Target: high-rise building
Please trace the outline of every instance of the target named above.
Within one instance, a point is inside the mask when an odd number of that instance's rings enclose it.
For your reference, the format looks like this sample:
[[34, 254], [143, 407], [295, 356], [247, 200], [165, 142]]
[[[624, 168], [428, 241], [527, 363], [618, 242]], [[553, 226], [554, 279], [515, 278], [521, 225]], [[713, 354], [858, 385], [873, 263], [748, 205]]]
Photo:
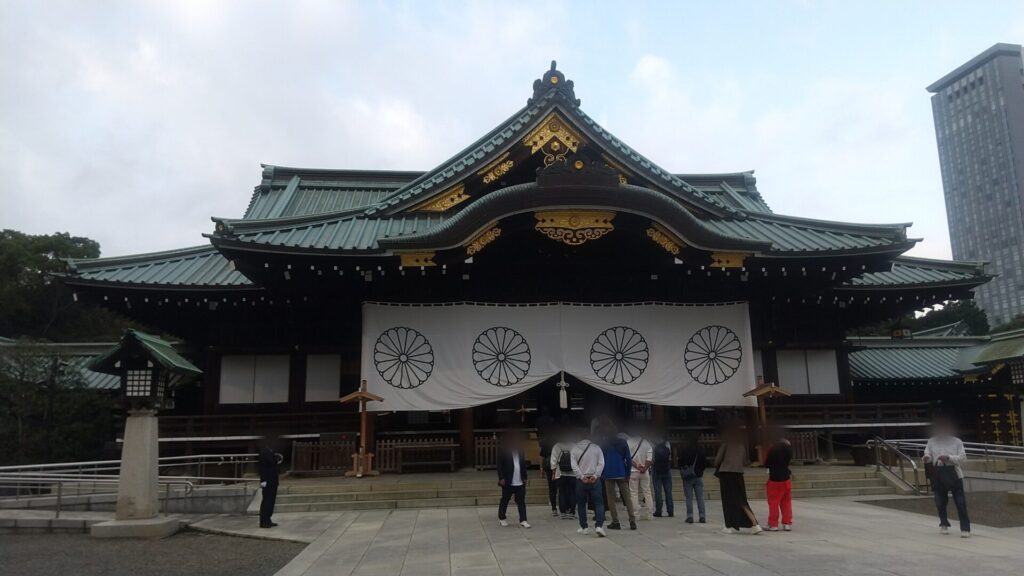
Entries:
[[952, 250], [955, 259], [989, 261], [988, 271], [997, 274], [995, 280], [976, 289], [976, 300], [987, 313], [992, 326], [1006, 322], [1024, 312], [1024, 60], [1021, 46], [1001, 43], [993, 46], [927, 87], [931, 97]]

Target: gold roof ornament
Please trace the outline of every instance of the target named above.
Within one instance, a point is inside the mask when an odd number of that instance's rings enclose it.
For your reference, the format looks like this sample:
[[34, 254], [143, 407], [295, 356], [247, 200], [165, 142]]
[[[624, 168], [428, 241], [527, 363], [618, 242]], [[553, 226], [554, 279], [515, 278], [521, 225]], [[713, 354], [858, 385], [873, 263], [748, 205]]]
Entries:
[[400, 265], [403, 267], [426, 267], [437, 266], [433, 259], [436, 253], [432, 252], [410, 252], [400, 253]]
[[551, 113], [532, 131], [522, 140], [523, 145], [529, 147], [532, 155], [540, 151], [544, 156], [544, 165], [548, 166], [556, 161], [565, 159], [565, 155], [570, 152], [575, 153], [581, 144], [585, 143], [584, 139], [559, 116], [555, 113]]
[[536, 222], [535, 229], [553, 240], [559, 241], [571, 246], [579, 246], [589, 241], [603, 237], [614, 229], [613, 220], [617, 213], [608, 211], [586, 211], [559, 210], [535, 212]]
[[453, 186], [449, 189], [419, 205], [414, 208], [415, 211], [432, 212], [444, 212], [468, 199], [470, 197], [465, 191], [465, 186], [461, 183]]
[[646, 231], [646, 235], [654, 242], [660, 246], [669, 253], [676, 257], [680, 254], [683, 243], [672, 233], [657, 223], [653, 223]]
[[475, 238], [467, 245], [466, 252], [468, 256], [472, 256], [480, 252], [485, 247], [499, 237], [502, 231], [498, 226], [494, 226], [479, 235]]
[[711, 266], [717, 268], [740, 268], [744, 266], [745, 259], [751, 255], [747, 253], [715, 252], [711, 254]]

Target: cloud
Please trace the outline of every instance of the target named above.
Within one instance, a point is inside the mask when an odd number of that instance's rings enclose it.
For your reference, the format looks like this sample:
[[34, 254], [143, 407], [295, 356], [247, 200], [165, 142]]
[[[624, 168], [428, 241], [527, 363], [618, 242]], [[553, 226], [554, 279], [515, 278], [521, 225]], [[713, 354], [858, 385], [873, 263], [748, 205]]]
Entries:
[[759, 188], [775, 212], [813, 218], [860, 222], [919, 221], [910, 234], [926, 237], [927, 242], [914, 249], [915, 254], [949, 258], [941, 185], [928, 106], [906, 97], [908, 87], [848, 76], [824, 76], [801, 83], [784, 82], [778, 78], [764, 78], [761, 83], [743, 82], [723, 74], [711, 80], [697, 78], [686, 82], [668, 58], [648, 53], [637, 59], [630, 76], [636, 85], [635, 102], [607, 114], [608, 128], [668, 170], [684, 173], [725, 172], [755, 169]]

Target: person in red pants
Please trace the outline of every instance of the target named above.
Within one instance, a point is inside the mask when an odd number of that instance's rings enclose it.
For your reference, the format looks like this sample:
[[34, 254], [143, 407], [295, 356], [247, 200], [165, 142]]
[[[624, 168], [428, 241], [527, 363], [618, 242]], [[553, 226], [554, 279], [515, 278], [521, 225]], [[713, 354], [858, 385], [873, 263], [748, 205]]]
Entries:
[[790, 531], [792, 526], [792, 490], [790, 464], [792, 457], [792, 448], [790, 442], [780, 434], [768, 452], [765, 463], [769, 476], [767, 483], [766, 490], [769, 507], [768, 524], [767, 531], [779, 531], [780, 511], [781, 513], [782, 531]]

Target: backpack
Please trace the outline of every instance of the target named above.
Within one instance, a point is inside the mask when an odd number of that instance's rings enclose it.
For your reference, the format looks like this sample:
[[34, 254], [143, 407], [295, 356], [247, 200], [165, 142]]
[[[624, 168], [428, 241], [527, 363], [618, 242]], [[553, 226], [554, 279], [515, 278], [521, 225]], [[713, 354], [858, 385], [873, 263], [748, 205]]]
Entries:
[[656, 444], [653, 451], [653, 469], [658, 472], [668, 472], [671, 468], [671, 448], [667, 442], [661, 442]]
[[558, 466], [559, 470], [563, 473], [573, 473], [571, 458], [571, 454], [569, 451], [563, 450], [560, 454], [558, 462]]

